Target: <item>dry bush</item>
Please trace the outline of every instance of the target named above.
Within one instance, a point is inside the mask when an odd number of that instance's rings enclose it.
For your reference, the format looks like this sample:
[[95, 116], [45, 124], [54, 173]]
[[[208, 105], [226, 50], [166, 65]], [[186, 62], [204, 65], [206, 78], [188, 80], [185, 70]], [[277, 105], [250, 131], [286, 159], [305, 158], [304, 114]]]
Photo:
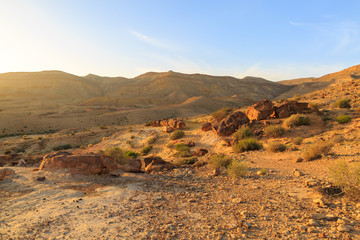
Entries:
[[145, 156], [146, 155], [152, 150], [153, 146], [152, 145], [148, 145], [148, 146], [143, 147], [140, 152], [142, 156]]
[[149, 145], [154, 144], [156, 140], [156, 137], [149, 137], [146, 141]]
[[184, 158], [189, 157], [193, 156], [192, 155], [190, 151], [190, 147], [189, 147], [186, 145], [182, 143], [175, 145], [175, 150], [178, 152], [174, 155]]
[[303, 125], [310, 125], [310, 118], [308, 116], [301, 114], [295, 114], [293, 115], [292, 115], [284, 121], [284, 124], [285, 126], [290, 128]]
[[101, 154], [105, 156], [109, 157], [119, 164], [125, 164], [127, 161], [127, 157], [126, 159], [125, 153], [121, 148], [117, 147], [110, 147], [112, 148], [108, 148], [103, 151], [100, 151], [100, 155]]
[[234, 178], [246, 176], [248, 173], [248, 166], [243, 162], [236, 160], [232, 160], [230, 164], [228, 165], [227, 169], [227, 173], [230, 177], [234, 177]]
[[334, 103], [334, 105], [335, 107], [340, 108], [351, 108], [350, 101], [352, 100], [348, 99], [340, 99], [338, 100]]
[[301, 144], [303, 140], [303, 138], [301, 137], [297, 137], [293, 139], [293, 143], [296, 145], [301, 145]]
[[341, 188], [342, 190], [348, 197], [356, 199], [360, 199], [360, 164], [357, 164], [351, 165], [344, 161], [338, 161], [334, 166], [330, 167], [330, 175], [335, 184]]
[[266, 127], [265, 126], [264, 131], [265, 135], [269, 137], [280, 137], [284, 135], [285, 131], [285, 129], [279, 125], [270, 125]]
[[232, 110], [231, 108], [225, 108], [227, 107], [223, 108], [222, 108], [215, 112], [211, 113], [211, 115], [216, 121], [220, 121], [226, 117]]
[[211, 156], [208, 163], [210, 167], [214, 169], [217, 168], [223, 168], [221, 167], [227, 168], [230, 164], [232, 162], [232, 158], [229, 156], [225, 154], [216, 154]]
[[248, 139], [244, 139], [233, 145], [233, 148], [234, 152], [239, 153], [247, 151], [250, 151], [259, 150], [263, 148], [262, 144], [255, 138], [246, 138]]
[[239, 140], [251, 137], [253, 134], [252, 129], [251, 131], [250, 127], [246, 126], [243, 126], [237, 130], [233, 135], [233, 139], [237, 141], [239, 141]]
[[347, 123], [351, 121], [351, 117], [348, 115], [339, 115], [337, 118], [337, 122], [341, 124], [343, 124]]
[[324, 142], [318, 142], [313, 144], [306, 148], [303, 152], [303, 159], [306, 161], [311, 161], [316, 159], [320, 159], [322, 156], [323, 155], [328, 155], [330, 151], [333, 146], [333, 143], [326, 141]]
[[283, 144], [279, 142], [270, 142], [267, 147], [266, 149], [271, 152], [282, 152], [286, 150], [286, 146]]
[[198, 161], [198, 159], [196, 158], [178, 158], [180, 159], [176, 159], [174, 162], [175, 165], [177, 166], [192, 165]]
[[179, 139], [185, 136], [185, 132], [181, 130], [177, 130], [173, 132], [172, 132], [170, 136], [170, 139], [173, 140]]

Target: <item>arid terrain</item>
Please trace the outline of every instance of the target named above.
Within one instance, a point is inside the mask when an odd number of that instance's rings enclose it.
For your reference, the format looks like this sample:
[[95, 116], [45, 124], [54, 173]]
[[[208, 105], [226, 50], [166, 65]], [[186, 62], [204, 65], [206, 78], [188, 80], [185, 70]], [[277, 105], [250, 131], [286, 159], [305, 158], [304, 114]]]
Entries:
[[[333, 170], [341, 162], [349, 166], [358, 166], [360, 159], [360, 77], [360, 66], [354, 67], [319, 78], [298, 79], [274, 83], [254, 78], [239, 79], [174, 73], [149, 73], [133, 79], [117, 78], [104, 78], [93, 75], [79, 77], [57, 72], [53, 74], [70, 77], [65, 81], [74, 82], [73, 92], [44, 90], [41, 94], [18, 89], [15, 95], [10, 94], [5, 98], [1, 121], [8, 121], [0, 142], [0, 177], [0, 239], [9, 239], [360, 239], [360, 205], [356, 194], [350, 194], [343, 185], [337, 185]], [[106, 150], [117, 147], [136, 156], [118, 164], [119, 169], [106, 171], [107, 165], [101, 165], [98, 174], [90, 174], [87, 164], [65, 167], [68, 154], [106, 160]], [[244, 139], [237, 139], [235, 130], [247, 126], [252, 132], [252, 136], [262, 147], [240, 151], [236, 148]], [[297, 113], [308, 120], [298, 125], [289, 125], [289, 119]], [[30, 101], [34, 94], [41, 96], [47, 91], [55, 100], [45, 104], [48, 96]], [[231, 165], [236, 163], [248, 169], [233, 175]], [[137, 172], [123, 167], [130, 162], [141, 163]], [[314, 150], [317, 156], [312, 159], [306, 158], [311, 146], [320, 146]], [[21, 125], [22, 134], [15, 136], [8, 130]], [[220, 165], [221, 155], [231, 159], [230, 165]], [[161, 158], [168, 167], [155, 166], [156, 157]], [[283, 129], [278, 133], [267, 131], [269, 125]], [[217, 113], [226, 113], [221, 118], [213, 112], [223, 107], [232, 107]], [[184, 117], [173, 121], [156, 121], [167, 117]], [[177, 131], [182, 131], [184, 136], [171, 140]], [[360, 176], [352, 175], [356, 187], [359, 182]], [[283, 146], [282, 150], [273, 150], [274, 143]], [[62, 129], [53, 133], [45, 133], [48, 129], [59, 130], [55, 126]], [[344, 121], [338, 120], [339, 115], [349, 116]], [[131, 100], [133, 92], [138, 92], [136, 100]], [[152, 146], [148, 152], [141, 154], [147, 146]], [[149, 86], [142, 90], [143, 82], [148, 82]], [[126, 116], [127, 120], [119, 123], [121, 116]], [[272, 101], [256, 103], [266, 98]], [[346, 106], [338, 105], [340, 99]], [[319, 150], [323, 145], [328, 151]], [[159, 94], [159, 86], [165, 87]], [[62, 84], [59, 78], [57, 88]], [[0, 79], [10, 78], [10, 74]], [[243, 94], [250, 91], [252, 95]], [[183, 82], [178, 78], [186, 78]]]

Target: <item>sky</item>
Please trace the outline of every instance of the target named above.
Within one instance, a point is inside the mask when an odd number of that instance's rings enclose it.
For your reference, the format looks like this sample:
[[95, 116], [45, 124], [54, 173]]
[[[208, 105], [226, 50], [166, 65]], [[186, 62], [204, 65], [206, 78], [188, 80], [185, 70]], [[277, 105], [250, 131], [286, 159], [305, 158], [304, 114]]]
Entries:
[[304, 77], [317, 77], [355, 65], [360, 64], [360, 1], [354, 0], [187, 0], [0, 0], [0, 73], [51, 70], [59, 70], [82, 76], [90, 73], [102, 76], [114, 76], [133, 77], [151, 71], [159, 72], [172, 71], [186, 73], [201, 73], [213, 75], [238, 77], [255, 76], [274, 81]]

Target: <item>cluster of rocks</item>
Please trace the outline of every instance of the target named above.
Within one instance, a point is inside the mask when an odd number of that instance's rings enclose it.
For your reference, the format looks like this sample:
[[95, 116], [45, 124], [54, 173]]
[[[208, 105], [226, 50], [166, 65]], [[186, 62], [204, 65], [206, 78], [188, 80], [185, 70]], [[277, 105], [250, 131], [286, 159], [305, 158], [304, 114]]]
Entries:
[[26, 156], [22, 154], [13, 153], [15, 154], [4, 155], [0, 155], [0, 167], [4, 167], [21, 166], [32, 166], [36, 164], [38, 164], [42, 161], [42, 157], [36, 156]]
[[271, 100], [265, 100], [258, 102], [251, 106], [247, 108], [245, 113], [239, 110], [236, 110], [220, 121], [214, 124], [208, 123], [203, 124], [202, 129], [203, 131], [207, 131], [211, 129], [216, 132], [220, 136], [228, 136], [235, 132], [239, 127], [246, 124], [250, 126], [255, 126], [257, 121], [274, 118], [285, 118], [298, 113], [309, 113], [315, 110], [308, 107], [308, 103], [299, 102], [295, 101], [285, 101], [275, 106]]
[[118, 163], [113, 159], [109, 157], [98, 154], [75, 155], [71, 153], [64, 151], [53, 153], [45, 155], [41, 164], [39, 170], [52, 170], [67, 169], [70, 173], [79, 174], [91, 175], [92, 174], [116, 174], [119, 170], [127, 172], [131, 172], [135, 173], [142, 172], [148, 172], [158, 171], [166, 169], [171, 170], [174, 166], [170, 163], [163, 160], [159, 157], [149, 157], [142, 160], [133, 158], [129, 158], [123, 163]]
[[154, 121], [152, 125], [151, 123], [151, 126], [156, 127], [162, 126], [166, 127], [164, 129], [165, 132], [169, 133], [175, 130], [181, 130], [186, 128], [186, 124], [185, 121], [181, 118], [169, 118], [171, 119], [166, 119]]

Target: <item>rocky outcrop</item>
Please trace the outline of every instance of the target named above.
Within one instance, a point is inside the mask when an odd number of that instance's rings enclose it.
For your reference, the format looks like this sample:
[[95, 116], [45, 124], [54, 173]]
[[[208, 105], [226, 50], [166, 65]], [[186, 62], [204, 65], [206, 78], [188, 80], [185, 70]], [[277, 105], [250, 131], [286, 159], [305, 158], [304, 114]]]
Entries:
[[273, 103], [270, 101], [265, 99], [264, 101], [258, 102], [251, 106], [247, 108], [246, 112], [246, 116], [251, 120], [261, 120], [269, 118], [271, 114], [272, 114], [274, 110], [273, 107]]
[[145, 170], [146, 173], [159, 171], [166, 170], [172, 170], [174, 167], [175, 166], [171, 163], [164, 160], [160, 157], [156, 156], [152, 156], [154, 157], [149, 157], [144, 159], [143, 162], [143, 166]]
[[168, 126], [174, 129], [179, 129], [181, 130], [186, 128], [186, 124], [182, 118], [173, 118], [169, 119], [163, 120], [158, 120], [154, 122], [151, 126], [155, 127], [164, 126]]
[[68, 152], [58, 152], [46, 155], [45, 155], [39, 169], [42, 170], [53, 170], [66, 169], [71, 173], [88, 175], [95, 174], [106, 174], [118, 169], [129, 172], [140, 172], [141, 166], [141, 161], [137, 159], [130, 159], [123, 164], [118, 164], [112, 159], [108, 157], [97, 154], [78, 155], [74, 155]]
[[250, 121], [248, 117], [242, 111], [238, 110], [230, 114], [224, 119], [222, 120], [218, 123], [213, 126], [213, 130], [220, 136], [228, 136], [235, 132], [241, 125], [246, 124]]
[[279, 105], [275, 106], [272, 114], [271, 117], [276, 118], [285, 118], [290, 116], [293, 114], [301, 113], [305, 113], [313, 111], [313, 110], [308, 107], [308, 103], [303, 102], [291, 101], [285, 101]]
[[205, 155], [209, 152], [208, 151], [207, 149], [200, 148], [202, 149], [198, 149], [193, 155], [194, 156], [200, 157]]
[[210, 123], [204, 123], [201, 128], [202, 131], [208, 131], [212, 129], [212, 124]]

